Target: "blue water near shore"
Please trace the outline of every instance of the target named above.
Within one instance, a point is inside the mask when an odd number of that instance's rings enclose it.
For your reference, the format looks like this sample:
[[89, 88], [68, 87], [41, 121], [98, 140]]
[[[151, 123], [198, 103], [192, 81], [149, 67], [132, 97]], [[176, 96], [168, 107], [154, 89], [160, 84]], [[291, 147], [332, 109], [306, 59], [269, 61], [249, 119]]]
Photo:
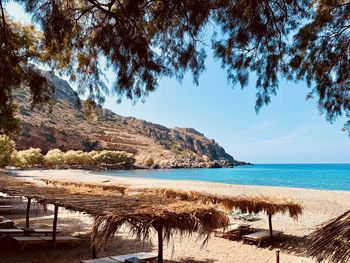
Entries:
[[209, 169], [204, 168], [200, 169], [183, 169], [137, 170], [110, 171], [102, 172], [102, 174], [112, 176], [134, 177], [145, 178], [180, 180], [194, 180], [234, 184], [269, 186], [278, 186], [317, 189], [350, 191], [350, 164], [258, 164], [250, 166], [240, 166], [233, 168]]

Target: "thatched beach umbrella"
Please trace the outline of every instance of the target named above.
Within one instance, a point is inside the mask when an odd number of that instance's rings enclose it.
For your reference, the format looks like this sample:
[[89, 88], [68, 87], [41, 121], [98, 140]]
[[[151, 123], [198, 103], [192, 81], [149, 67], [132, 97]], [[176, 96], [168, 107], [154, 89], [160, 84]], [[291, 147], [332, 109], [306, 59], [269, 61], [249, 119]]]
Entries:
[[262, 212], [268, 215], [269, 227], [270, 237], [273, 238], [272, 220], [272, 216], [278, 213], [287, 214], [296, 221], [299, 215], [301, 215], [303, 211], [303, 207], [302, 204], [290, 199], [264, 195], [256, 195], [254, 196], [240, 196], [235, 199], [229, 200], [231, 199], [226, 200], [225, 206], [232, 209], [234, 208], [239, 210], [244, 213], [258, 213]]
[[244, 213], [258, 213], [262, 212], [268, 214], [270, 237], [273, 238], [272, 220], [272, 216], [278, 213], [287, 214], [293, 219], [297, 220], [299, 215], [301, 215], [303, 211], [303, 207], [301, 203], [295, 201], [290, 199], [272, 196], [264, 195], [242, 196], [232, 196], [234, 197], [227, 196], [213, 195], [191, 191], [180, 191], [168, 189], [159, 189], [155, 191], [157, 191], [165, 196], [174, 198], [176, 197], [182, 200], [200, 201], [206, 203], [210, 203], [220, 205], [227, 211], [232, 211], [233, 209], [237, 209]]
[[350, 210], [345, 213], [327, 223], [326, 225], [309, 235], [310, 240], [307, 249], [307, 255], [314, 257], [320, 262], [322, 261], [343, 263], [350, 262]]
[[[163, 262], [163, 240], [169, 240], [174, 233], [179, 233], [180, 235], [191, 234], [195, 232], [204, 237], [204, 243], [208, 240], [209, 236], [214, 230], [228, 225], [228, 219], [224, 212], [218, 210], [213, 207], [209, 207], [202, 204], [176, 200], [168, 200], [158, 196], [152, 196], [152, 202], [146, 201], [144, 206], [132, 206], [126, 211], [123, 209], [113, 210], [101, 215], [95, 217], [93, 232], [94, 246], [101, 247], [124, 225], [129, 226], [132, 234], [141, 239], [148, 238], [152, 229], [156, 230], [158, 235], [158, 262]], [[159, 202], [163, 203], [165, 205], [159, 205]]]
[[208, 240], [210, 234], [217, 228], [226, 227], [228, 224], [228, 218], [224, 212], [218, 210], [216, 206], [181, 199], [172, 197], [166, 197], [150, 189], [143, 191], [135, 191], [127, 195], [125, 188], [113, 187], [106, 189], [102, 189], [103, 186], [82, 184], [78, 185], [67, 184], [65, 187], [58, 187], [63, 184], [57, 184], [53, 187], [45, 186], [39, 186], [32, 183], [25, 182], [6, 176], [0, 176], [0, 191], [13, 196], [26, 196], [35, 200], [39, 203], [48, 204], [53, 204], [64, 207], [71, 210], [83, 212], [89, 214], [95, 218], [93, 229], [93, 248], [102, 246], [125, 224], [130, 226], [131, 231], [138, 237], [143, 239], [148, 237], [151, 229], [155, 229], [158, 234], [158, 239], [159, 253], [158, 262], [163, 262], [163, 240], [169, 240], [170, 236], [175, 233], [186, 234], [197, 232], [204, 237], [204, 242]]

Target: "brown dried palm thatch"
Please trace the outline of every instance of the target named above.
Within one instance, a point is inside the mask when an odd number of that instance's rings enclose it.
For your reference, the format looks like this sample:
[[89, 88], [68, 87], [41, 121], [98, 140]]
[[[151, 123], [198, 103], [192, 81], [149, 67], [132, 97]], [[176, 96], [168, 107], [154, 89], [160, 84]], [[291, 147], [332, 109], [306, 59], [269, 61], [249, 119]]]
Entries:
[[102, 185], [87, 183], [68, 181], [45, 179], [44, 179], [43, 178], [39, 180], [43, 181], [46, 185], [59, 186], [67, 187], [84, 188], [88, 190], [86, 191], [94, 190], [98, 189], [103, 191], [116, 192], [121, 194], [124, 195], [128, 189], [128, 186], [124, 185], [114, 185], [116, 184], [110, 185]]
[[244, 213], [248, 212], [251, 213], [258, 213], [262, 212], [268, 215], [270, 236], [271, 238], [273, 237], [272, 222], [272, 216], [278, 213], [287, 214], [296, 221], [299, 215], [301, 215], [303, 211], [303, 207], [301, 203], [295, 201], [290, 199], [267, 195], [258, 195], [248, 196], [244, 195], [231, 197], [227, 196], [214, 195], [192, 191], [184, 191], [169, 189], [153, 189], [152, 191], [159, 193], [166, 197], [177, 198], [181, 200], [192, 201], [199, 201], [206, 204], [210, 203], [220, 205], [227, 211], [232, 211], [233, 209], [237, 209]]
[[147, 238], [151, 228], [157, 229], [159, 240], [159, 262], [163, 261], [162, 246], [163, 238], [168, 239], [175, 232], [182, 234], [189, 234], [196, 232], [205, 237], [205, 242], [214, 229], [224, 227], [228, 225], [228, 219], [226, 215], [215, 206], [211, 205], [210, 206], [195, 202], [186, 201], [173, 198], [168, 198], [161, 195], [150, 192], [141, 193], [132, 195], [104, 195], [97, 191], [85, 193], [79, 187], [75, 188], [71, 186], [63, 187], [58, 187], [38, 186], [32, 183], [20, 181], [8, 176], [0, 176], [0, 191], [13, 196], [24, 196], [30, 198], [36, 199], [39, 203], [59, 205], [68, 209], [87, 213], [93, 216], [95, 220], [93, 228], [93, 244], [100, 247], [106, 243], [108, 239], [114, 235], [120, 228], [124, 224], [129, 225], [133, 233], [140, 238]]
[[[293, 219], [297, 220], [299, 215], [302, 214], [303, 208], [302, 204], [290, 199], [267, 195], [239, 196], [228, 196], [216, 195], [194, 191], [187, 191], [164, 188], [135, 188], [129, 187], [125, 190], [129, 193], [133, 192], [145, 194], [156, 194], [161, 195], [167, 198], [177, 199], [182, 201], [199, 202], [207, 205], [211, 204], [215, 204], [222, 207], [227, 211], [232, 211], [233, 209], [237, 209], [244, 213], [248, 212], [251, 213], [258, 213], [262, 212], [268, 215], [270, 235], [273, 236], [272, 225], [272, 216], [277, 213], [287, 214]], [[88, 186], [97, 189], [104, 187], [99, 185], [90, 185]], [[74, 183], [75, 187], [80, 183]]]
[[336, 218], [330, 221], [324, 226], [309, 235], [310, 240], [308, 245], [307, 254], [308, 255], [315, 258], [320, 262], [323, 261], [345, 263], [350, 262], [350, 210]]

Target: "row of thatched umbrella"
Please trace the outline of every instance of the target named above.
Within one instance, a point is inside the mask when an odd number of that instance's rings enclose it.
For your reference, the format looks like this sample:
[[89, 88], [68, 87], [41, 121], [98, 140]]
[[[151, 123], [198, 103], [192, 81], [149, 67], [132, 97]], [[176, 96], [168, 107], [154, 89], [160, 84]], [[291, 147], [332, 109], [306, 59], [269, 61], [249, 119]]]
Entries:
[[196, 232], [205, 237], [205, 242], [214, 229], [226, 227], [229, 221], [227, 215], [223, 210], [230, 211], [237, 209], [243, 212], [256, 213], [263, 212], [267, 214], [269, 219], [270, 234], [272, 238], [272, 216], [277, 213], [287, 213], [295, 220], [302, 212], [302, 205], [294, 201], [268, 196], [240, 196], [232, 197], [213, 195], [191, 191], [179, 191], [167, 189], [135, 189], [120, 185], [99, 185], [45, 180], [46, 186], [38, 186], [31, 183], [20, 181], [10, 177], [0, 176], [0, 191], [10, 195], [25, 196], [29, 198], [34, 198], [40, 203], [48, 203], [74, 210], [88, 213], [94, 217], [93, 236], [92, 234], [93, 247], [101, 247], [119, 230], [122, 225], [127, 224], [135, 235], [140, 238], [147, 238], [152, 228], [156, 230], [158, 234], [159, 253], [158, 258], [159, 262], [163, 262], [163, 239], [169, 240], [170, 236], [175, 232], [182, 234], [189, 234]]

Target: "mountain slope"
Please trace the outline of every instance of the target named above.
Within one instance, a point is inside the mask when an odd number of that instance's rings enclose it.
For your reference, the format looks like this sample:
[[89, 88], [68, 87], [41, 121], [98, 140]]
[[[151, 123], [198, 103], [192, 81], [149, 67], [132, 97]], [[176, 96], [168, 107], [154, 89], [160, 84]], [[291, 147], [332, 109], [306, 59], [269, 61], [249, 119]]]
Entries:
[[79, 150], [106, 149], [127, 151], [135, 154], [136, 164], [140, 167], [146, 166], [158, 168], [183, 167], [223, 167], [244, 164], [237, 161], [230, 155], [217, 143], [192, 128], [177, 128], [171, 129], [161, 125], [130, 117], [122, 117], [107, 109], [99, 109], [99, 114], [88, 120], [83, 112], [82, 102], [77, 94], [66, 81], [47, 73], [42, 73], [47, 75], [55, 88], [56, 103], [49, 109], [39, 109], [31, 110], [27, 92], [22, 90], [16, 97], [19, 107], [19, 117], [22, 123], [22, 133], [14, 138], [18, 149], [25, 149], [31, 147], [40, 147], [45, 154], [49, 149], [58, 148], [64, 151], [72, 149]]

